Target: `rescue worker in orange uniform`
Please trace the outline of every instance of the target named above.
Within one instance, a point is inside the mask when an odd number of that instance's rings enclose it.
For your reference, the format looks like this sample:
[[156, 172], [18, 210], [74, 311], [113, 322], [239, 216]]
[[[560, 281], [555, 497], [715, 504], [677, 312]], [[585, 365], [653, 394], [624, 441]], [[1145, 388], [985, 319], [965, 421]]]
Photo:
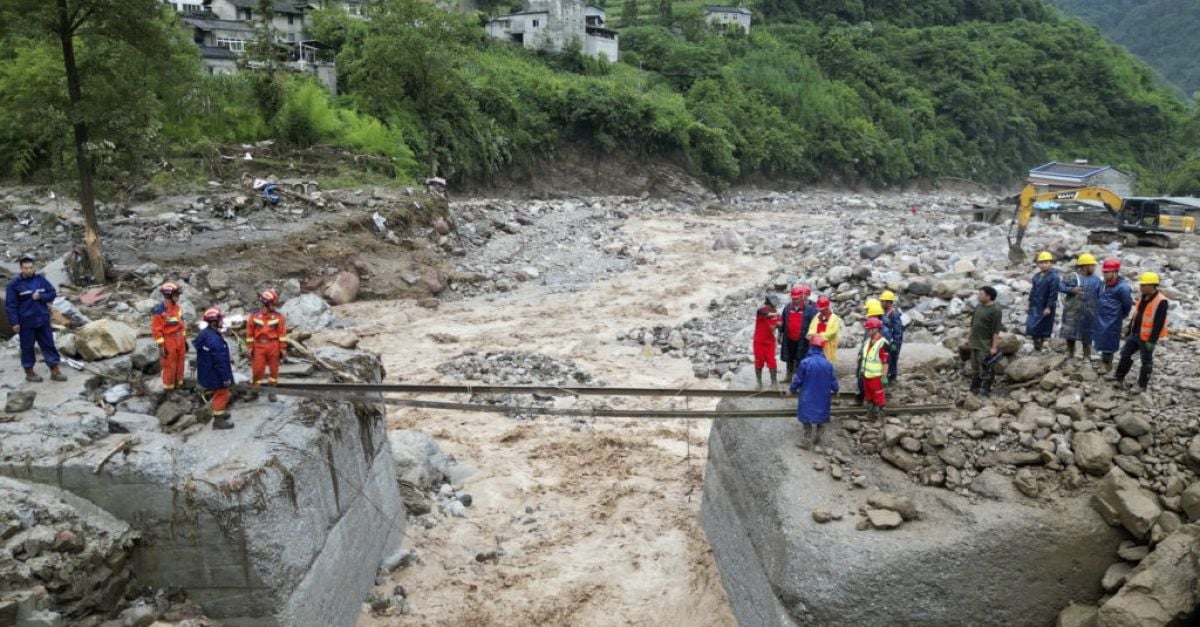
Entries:
[[[278, 384], [280, 358], [286, 357], [286, 317], [274, 309], [279, 295], [273, 290], [266, 290], [260, 294], [259, 299], [263, 307], [251, 315], [247, 322], [247, 341], [252, 363], [252, 386], [257, 388], [265, 381], [270, 385]], [[272, 393], [267, 396], [271, 402], [276, 400], [276, 395]], [[269, 368], [270, 378], [266, 379], [264, 375]]]
[[188, 349], [186, 338], [186, 322], [183, 317], [179, 303], [181, 289], [177, 284], [169, 282], [161, 286], [160, 291], [164, 300], [152, 309], [151, 326], [152, 336], [158, 347], [162, 373], [163, 389], [169, 393], [175, 390], [183, 383], [184, 371]]

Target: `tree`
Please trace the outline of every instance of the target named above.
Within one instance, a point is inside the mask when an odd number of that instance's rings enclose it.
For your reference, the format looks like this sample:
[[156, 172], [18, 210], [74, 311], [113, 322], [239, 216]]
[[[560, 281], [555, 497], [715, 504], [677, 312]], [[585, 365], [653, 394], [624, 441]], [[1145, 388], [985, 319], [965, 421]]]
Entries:
[[639, 8], [637, 0], [624, 0], [622, 8], [620, 23], [620, 27], [630, 27], [637, 26], [639, 19]]
[[665, 26], [670, 26], [674, 23], [673, 8], [673, 4], [672, 0], [658, 0], [658, 12], [661, 23]]
[[273, 24], [275, 13], [274, 0], [258, 0], [253, 16], [255, 23], [255, 36], [246, 49], [246, 59], [260, 63], [269, 71], [274, 71], [278, 58], [278, 54], [276, 46], [277, 34]]
[[[96, 212], [95, 165], [91, 152], [96, 138], [90, 133], [95, 123], [105, 127], [107, 117], [125, 117], [125, 103], [155, 96], [151, 93], [114, 93], [113, 86], [127, 85], [142, 78], [129, 71], [143, 63], [167, 62], [175, 58], [172, 34], [162, 18], [163, 5], [154, 0], [0, 0], [0, 21], [6, 38], [20, 39], [32, 46], [42, 45], [48, 38], [54, 41], [66, 90], [61, 107], [70, 126], [79, 182], [79, 199], [84, 220], [84, 240], [89, 270], [94, 281], [106, 280], [105, 263]], [[139, 104], [129, 104], [129, 110], [138, 110]], [[55, 98], [43, 106], [58, 105]], [[103, 94], [103, 98], [93, 98], [93, 94]], [[121, 67], [127, 61], [131, 66]]]
[[468, 50], [465, 44], [478, 36], [464, 18], [449, 14], [419, 0], [388, 0], [378, 5], [368, 25], [368, 32], [362, 44], [361, 55], [351, 62], [351, 79], [376, 115], [386, 120], [407, 104], [419, 119], [424, 132], [427, 176], [438, 175], [437, 147], [456, 129], [454, 116], [461, 113], [460, 100], [467, 84], [460, 70]]

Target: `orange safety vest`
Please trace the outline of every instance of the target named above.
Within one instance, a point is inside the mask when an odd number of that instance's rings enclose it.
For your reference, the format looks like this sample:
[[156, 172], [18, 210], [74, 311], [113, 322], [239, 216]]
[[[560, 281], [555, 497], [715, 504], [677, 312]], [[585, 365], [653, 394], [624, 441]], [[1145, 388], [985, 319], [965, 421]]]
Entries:
[[[1161, 293], [1156, 291], [1150, 302], [1142, 312], [1140, 320], [1133, 320], [1133, 328], [1139, 329], [1139, 337], [1141, 341], [1146, 342], [1151, 340], [1151, 334], [1153, 330], [1155, 314], [1157, 311], [1158, 307], [1166, 304], [1166, 300]], [[1162, 329], [1156, 339], [1162, 339], [1166, 337], [1168, 333], [1168, 324], [1164, 321]], [[1142, 299], [1141, 297], [1134, 306], [1134, 312], [1139, 310]]]

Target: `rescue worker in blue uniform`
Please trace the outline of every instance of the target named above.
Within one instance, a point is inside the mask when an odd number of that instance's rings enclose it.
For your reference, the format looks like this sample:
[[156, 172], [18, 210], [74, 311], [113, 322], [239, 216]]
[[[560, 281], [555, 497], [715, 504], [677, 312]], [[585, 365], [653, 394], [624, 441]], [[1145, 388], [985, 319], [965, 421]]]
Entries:
[[1119, 259], [1109, 258], [1104, 261], [1102, 267], [1103, 281], [1097, 299], [1097, 308], [1092, 335], [1095, 350], [1101, 354], [1101, 365], [1098, 370], [1099, 374], [1106, 374], [1112, 370], [1113, 356], [1119, 350], [1123, 323], [1134, 306], [1129, 284], [1119, 274], [1121, 265]]
[[5, 309], [9, 323], [19, 336], [21, 363], [28, 382], [41, 382], [45, 380], [35, 372], [35, 344], [40, 347], [44, 361], [51, 371], [51, 378], [55, 381], [67, 381], [60, 367], [61, 358], [56, 348], [51, 324], [50, 305], [57, 297], [56, 289], [42, 274], [35, 274], [33, 257], [25, 256], [20, 259], [20, 274], [7, 284]]
[[1041, 351], [1046, 340], [1052, 336], [1059, 294], [1059, 278], [1057, 272], [1053, 267], [1054, 257], [1051, 253], [1043, 251], [1037, 257], [1039, 272], [1033, 275], [1026, 324], [1026, 335], [1032, 338], [1035, 351]]

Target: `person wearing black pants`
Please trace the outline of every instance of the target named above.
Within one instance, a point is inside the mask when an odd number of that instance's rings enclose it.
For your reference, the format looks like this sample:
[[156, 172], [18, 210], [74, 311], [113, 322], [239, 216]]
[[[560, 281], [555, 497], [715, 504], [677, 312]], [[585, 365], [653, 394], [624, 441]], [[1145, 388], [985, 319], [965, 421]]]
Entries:
[[1145, 272], [1140, 276], [1139, 283], [1141, 295], [1135, 306], [1134, 313], [1127, 329], [1114, 379], [1119, 385], [1124, 385], [1124, 378], [1131, 369], [1134, 352], [1140, 354], [1141, 365], [1138, 377], [1138, 391], [1143, 392], [1147, 389], [1153, 366], [1153, 355], [1158, 341], [1167, 335], [1167, 315], [1169, 303], [1158, 290], [1160, 280], [1158, 274], [1151, 272]]

